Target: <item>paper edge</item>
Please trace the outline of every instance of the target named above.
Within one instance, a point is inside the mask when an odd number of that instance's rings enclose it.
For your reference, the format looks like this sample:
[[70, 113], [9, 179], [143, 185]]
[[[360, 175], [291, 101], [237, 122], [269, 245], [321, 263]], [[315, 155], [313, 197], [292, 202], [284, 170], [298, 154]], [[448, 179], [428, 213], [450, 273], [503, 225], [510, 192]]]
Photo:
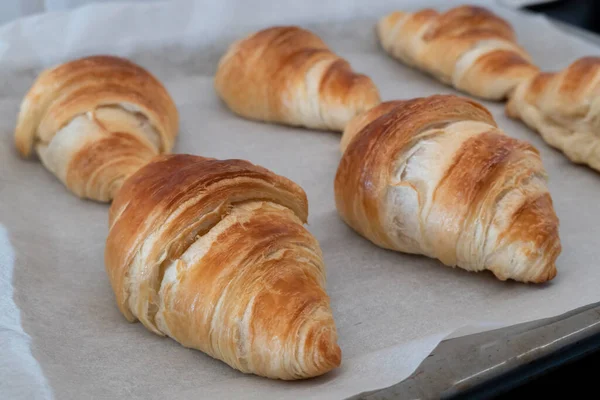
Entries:
[[[0, 337], [6, 345], [0, 346], [0, 359], [8, 363], [4, 366], [0, 365], [0, 372], [5, 367], [8, 371], [3, 371], [0, 381], [0, 393], [7, 398], [14, 399], [18, 398], [29, 399], [53, 399], [52, 391], [39, 363], [34, 357], [31, 350], [31, 338], [24, 330], [21, 324], [20, 310], [13, 299], [14, 289], [12, 282], [15, 263], [15, 251], [10, 241], [7, 229], [0, 223], [0, 305]], [[19, 381], [23, 384], [14, 384]], [[14, 379], [7, 378], [9, 376]]]

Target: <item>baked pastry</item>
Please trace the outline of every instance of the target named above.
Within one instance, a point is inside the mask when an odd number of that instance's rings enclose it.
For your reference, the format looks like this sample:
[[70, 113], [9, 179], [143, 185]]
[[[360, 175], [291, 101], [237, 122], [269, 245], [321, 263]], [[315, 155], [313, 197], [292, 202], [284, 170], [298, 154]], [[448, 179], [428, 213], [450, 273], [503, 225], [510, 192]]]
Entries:
[[287, 380], [306, 378], [323, 374], [340, 365], [341, 356], [328, 296], [325, 290], [325, 272], [319, 243], [303, 226], [307, 219], [308, 209], [306, 194], [298, 185], [265, 169], [242, 160], [218, 160], [188, 155], [160, 155], [127, 180], [111, 205], [105, 255], [106, 268], [120, 309], [129, 321], [139, 320], [152, 332], [170, 337], [187, 347], [198, 349], [243, 372]]
[[585, 164], [600, 172], [600, 57], [585, 57], [576, 61], [558, 73], [540, 73], [520, 84], [507, 104], [506, 111], [508, 116], [522, 120], [527, 125], [541, 134], [544, 140], [552, 146], [560, 150], [574, 163]]
[[343, 220], [352, 228], [378, 246], [406, 253], [421, 254], [438, 259], [447, 266], [456, 266], [471, 271], [491, 270], [500, 280], [511, 279], [524, 282], [542, 282], [552, 279], [556, 274], [555, 262], [561, 250], [558, 229], [559, 224], [547, 186], [546, 175], [538, 151], [528, 143], [509, 137], [499, 129], [489, 111], [476, 102], [450, 95], [438, 95], [407, 101], [386, 102], [354, 120], [344, 133], [343, 154], [335, 179], [336, 206]]
[[519, 82], [535, 74], [539, 70], [531, 62], [531, 58], [516, 42], [515, 34], [510, 24], [487, 9], [473, 6], [460, 6], [441, 14], [432, 9], [424, 9], [416, 13], [394, 12], [384, 17], [378, 22], [377, 30], [380, 43], [387, 53], [409, 66], [422, 70], [434, 76], [439, 80], [471, 95], [490, 100], [500, 100], [506, 98]]
[[22, 102], [15, 132], [16, 147], [23, 157], [28, 157], [34, 149], [44, 165], [59, 178], [62, 183], [77, 196], [100, 201], [110, 201], [125, 179], [157, 154], [169, 152], [172, 148], [178, 131], [178, 112], [172, 99], [161, 83], [147, 71], [128, 60], [112, 56], [92, 56], [68, 62], [42, 72], [36, 80]]
[[232, 44], [219, 62], [215, 78], [215, 88], [221, 98], [234, 113], [249, 119], [317, 129], [342, 131], [349, 120], [357, 114], [380, 103], [378, 88], [367, 76], [353, 72], [348, 62], [332, 52], [318, 36], [307, 30], [294, 26], [280, 26], [262, 30]]

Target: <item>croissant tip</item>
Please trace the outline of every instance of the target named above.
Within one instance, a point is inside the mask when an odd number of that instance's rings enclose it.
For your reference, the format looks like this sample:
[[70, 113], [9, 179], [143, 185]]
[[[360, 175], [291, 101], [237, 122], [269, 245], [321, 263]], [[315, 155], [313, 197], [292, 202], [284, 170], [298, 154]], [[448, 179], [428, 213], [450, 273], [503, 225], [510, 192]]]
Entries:
[[320, 375], [328, 372], [340, 366], [342, 357], [341, 350], [337, 342], [337, 335], [334, 329], [323, 329], [315, 340], [313, 348], [314, 350], [312, 354], [316, 369], [317, 374]]
[[535, 278], [531, 281], [534, 283], [543, 283], [548, 282], [552, 280], [556, 277], [557, 273], [557, 269], [553, 264], [552, 266], [546, 269]]
[[341, 363], [341, 350], [337, 342], [337, 338], [332, 335], [322, 335], [318, 344], [320, 352], [327, 364], [332, 366], [333, 368], [338, 367]]

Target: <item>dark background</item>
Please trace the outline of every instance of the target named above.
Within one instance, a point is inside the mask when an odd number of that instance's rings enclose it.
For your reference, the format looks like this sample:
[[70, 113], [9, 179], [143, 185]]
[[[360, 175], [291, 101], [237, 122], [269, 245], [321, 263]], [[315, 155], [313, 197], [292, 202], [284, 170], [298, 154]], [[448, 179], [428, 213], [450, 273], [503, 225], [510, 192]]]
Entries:
[[595, 33], [600, 34], [600, 0], [561, 0], [529, 7], [525, 8], [531, 12], [542, 13], [550, 17], [561, 21]]

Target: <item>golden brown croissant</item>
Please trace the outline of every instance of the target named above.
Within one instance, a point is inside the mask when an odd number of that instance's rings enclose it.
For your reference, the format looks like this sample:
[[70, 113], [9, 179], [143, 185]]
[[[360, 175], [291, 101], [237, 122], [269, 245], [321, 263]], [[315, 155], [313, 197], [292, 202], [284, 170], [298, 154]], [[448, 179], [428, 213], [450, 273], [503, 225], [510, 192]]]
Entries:
[[534, 74], [539, 70], [531, 64], [529, 55], [516, 43], [514, 31], [507, 22], [484, 8], [472, 6], [460, 6], [441, 14], [431, 9], [425, 9], [415, 13], [394, 12], [382, 18], [379, 22], [377, 28], [379, 39], [383, 48], [392, 56], [410, 66], [425, 71], [445, 83], [453, 86], [457, 89], [481, 98], [499, 100], [506, 98], [516, 85]]
[[506, 111], [510, 117], [520, 119], [533, 129], [540, 133], [544, 140], [552, 146], [560, 150], [573, 162], [587, 165], [600, 172], [600, 57], [587, 57], [578, 60], [558, 73], [540, 73], [519, 85], [507, 104]]
[[265, 169], [241, 160], [219, 160], [187, 155], [166, 155], [158, 157], [131, 176], [118, 193], [110, 209], [109, 222], [110, 229], [106, 245], [105, 262], [120, 310], [131, 321], [139, 320], [153, 333], [169, 336], [185, 346], [201, 350], [243, 372], [286, 380], [306, 378], [323, 374], [339, 365], [341, 356], [328, 296], [325, 291], [325, 272], [319, 243], [304, 227], [308, 213], [307, 196], [298, 185]]
[[232, 44], [219, 63], [215, 79], [216, 91], [232, 111], [241, 116], [250, 119], [311, 128], [342, 131], [349, 120], [357, 114], [372, 107], [380, 102], [378, 89], [367, 76], [354, 73], [349, 63], [332, 52], [322, 40], [312, 32], [293, 26], [267, 28]]
[[555, 261], [561, 250], [558, 232], [558, 222], [546, 181], [546, 174], [537, 150], [529, 144], [507, 136], [497, 126], [490, 112], [476, 102], [454, 96], [438, 95], [406, 101], [386, 102], [360, 116], [348, 126], [342, 146], [345, 150], [335, 180], [336, 205], [343, 220], [356, 231], [381, 247], [408, 253], [421, 254], [438, 259], [448, 266], [457, 266], [470, 271], [491, 270], [500, 280], [511, 279], [526, 282], [542, 282], [552, 279], [556, 274]]
[[178, 131], [178, 113], [174, 103], [166, 90], [157, 79], [144, 69], [127, 60], [112, 56], [93, 56], [72, 61], [44, 71], [38, 77], [22, 102], [15, 132], [16, 147], [23, 156], [28, 157], [34, 148], [43, 164], [61, 180], [64, 185], [79, 197], [103, 201], [110, 201], [125, 179], [157, 154], [169, 152], [172, 148]]

